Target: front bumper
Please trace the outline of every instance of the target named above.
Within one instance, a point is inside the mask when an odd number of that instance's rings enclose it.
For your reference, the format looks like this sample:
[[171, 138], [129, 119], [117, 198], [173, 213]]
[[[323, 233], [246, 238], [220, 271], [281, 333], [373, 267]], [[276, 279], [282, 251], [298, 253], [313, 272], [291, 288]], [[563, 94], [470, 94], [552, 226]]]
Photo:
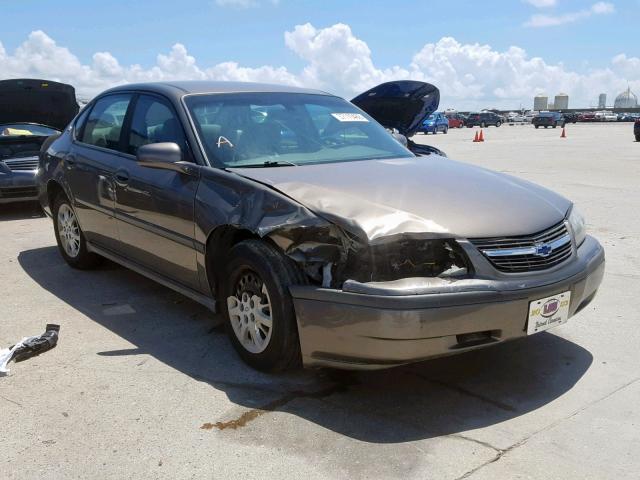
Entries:
[[36, 180], [36, 171], [12, 171], [7, 168], [5, 169], [0, 168], [0, 204], [30, 201], [37, 201], [38, 197], [38, 190]]
[[565, 291], [571, 291], [570, 317], [575, 314], [593, 299], [604, 275], [604, 250], [594, 238], [588, 237], [564, 266], [548, 274], [525, 277], [514, 275], [513, 279], [500, 281], [476, 279], [454, 282], [435, 287], [427, 294], [403, 295], [386, 289], [384, 294], [367, 294], [305, 286], [296, 286], [289, 288], [294, 299], [304, 366], [310, 367], [326, 366], [353, 369], [367, 369], [384, 368], [466, 351], [526, 336], [529, 302]]

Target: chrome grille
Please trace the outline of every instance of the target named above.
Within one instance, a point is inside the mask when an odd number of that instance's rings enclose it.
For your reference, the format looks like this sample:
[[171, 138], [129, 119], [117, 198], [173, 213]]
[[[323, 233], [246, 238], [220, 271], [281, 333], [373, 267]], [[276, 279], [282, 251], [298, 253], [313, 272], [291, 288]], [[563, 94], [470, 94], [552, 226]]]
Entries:
[[564, 221], [546, 230], [532, 235], [523, 236], [475, 239], [469, 239], [497, 269], [506, 272], [524, 272], [544, 270], [559, 264], [568, 259], [572, 253], [571, 237]]
[[4, 160], [4, 162], [10, 170], [15, 171], [30, 171], [37, 170], [39, 161], [37, 157], [26, 157], [24, 158], [16, 158], [12, 159]]

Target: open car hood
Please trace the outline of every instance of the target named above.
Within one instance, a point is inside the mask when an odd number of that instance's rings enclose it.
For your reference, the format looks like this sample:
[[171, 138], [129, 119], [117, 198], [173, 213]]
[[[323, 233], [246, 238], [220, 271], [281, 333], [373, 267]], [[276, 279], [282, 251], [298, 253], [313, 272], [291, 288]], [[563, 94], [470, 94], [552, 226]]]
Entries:
[[70, 85], [44, 80], [24, 79], [0, 80], [0, 124], [13, 123], [33, 123], [45, 125], [62, 131], [78, 112], [79, 108], [76, 100], [75, 89]]
[[369, 114], [385, 127], [391, 129], [395, 128], [403, 135], [407, 137], [414, 135], [426, 117], [438, 109], [440, 94], [438, 89], [433, 85], [423, 82], [407, 80], [394, 81], [381, 84], [355, 97], [351, 102]]

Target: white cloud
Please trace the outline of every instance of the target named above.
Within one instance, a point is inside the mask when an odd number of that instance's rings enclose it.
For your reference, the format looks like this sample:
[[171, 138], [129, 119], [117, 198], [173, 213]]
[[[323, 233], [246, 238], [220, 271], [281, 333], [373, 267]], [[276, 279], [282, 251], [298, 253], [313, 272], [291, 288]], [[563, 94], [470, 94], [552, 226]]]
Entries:
[[538, 8], [543, 8], [552, 7], [556, 5], [558, 1], [554, 0], [525, 0], [526, 2]]
[[619, 54], [605, 67], [580, 73], [566, 69], [562, 64], [551, 64], [538, 57], [531, 57], [520, 47], [511, 47], [502, 51], [480, 44], [464, 44], [449, 36], [426, 44], [402, 64], [384, 68], [377, 66], [372, 59], [372, 53], [366, 42], [355, 36], [348, 24], [338, 24], [325, 28], [317, 28], [310, 24], [297, 26], [283, 35], [286, 46], [305, 63], [299, 72], [275, 65], [245, 66], [231, 60], [214, 65], [200, 65], [183, 44], [177, 43], [168, 52], [159, 54], [153, 66], [146, 68], [136, 64], [123, 66], [110, 52], [96, 52], [89, 63], [83, 63], [68, 49], [59, 45], [42, 31], [34, 31], [14, 52], [9, 52], [0, 44], [0, 78], [32, 77], [62, 81], [75, 85], [80, 96], [90, 97], [111, 86], [129, 82], [201, 79], [252, 81], [297, 85], [323, 89], [349, 98], [381, 82], [396, 79], [417, 79], [433, 83], [442, 90], [442, 107], [470, 109], [492, 107], [517, 108], [520, 104], [529, 107], [535, 94], [545, 92], [551, 95], [561, 91], [570, 94], [572, 106], [589, 106], [601, 91], [614, 95], [628, 86], [640, 92], [640, 58]]
[[536, 14], [531, 16], [529, 20], [525, 24], [525, 26], [537, 28], [557, 26], [576, 22], [583, 19], [596, 15], [603, 15], [615, 13], [615, 7], [612, 3], [604, 2], [597, 2], [588, 9], [558, 15]]

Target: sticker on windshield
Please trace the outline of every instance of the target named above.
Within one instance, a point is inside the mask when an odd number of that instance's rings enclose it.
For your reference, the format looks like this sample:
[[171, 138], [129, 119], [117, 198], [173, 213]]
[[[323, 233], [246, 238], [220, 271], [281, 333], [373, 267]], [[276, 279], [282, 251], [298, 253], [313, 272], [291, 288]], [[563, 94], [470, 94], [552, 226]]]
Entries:
[[369, 120], [361, 114], [357, 113], [332, 113], [331, 115], [336, 119], [341, 122], [369, 122]]

